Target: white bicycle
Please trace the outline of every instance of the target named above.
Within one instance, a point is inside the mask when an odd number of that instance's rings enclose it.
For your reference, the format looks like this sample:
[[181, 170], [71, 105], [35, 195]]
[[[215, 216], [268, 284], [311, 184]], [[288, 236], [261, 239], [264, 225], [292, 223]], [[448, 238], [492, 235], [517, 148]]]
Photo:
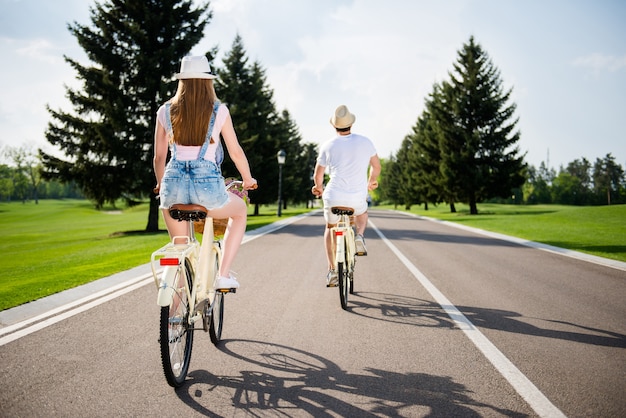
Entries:
[[334, 237], [334, 264], [338, 277], [338, 282], [340, 301], [342, 309], [347, 310], [349, 294], [354, 293], [354, 273], [356, 261], [356, 256], [355, 233], [352, 218], [354, 211], [351, 207], [336, 206], [331, 208], [332, 213], [340, 216], [340, 218], [337, 224], [331, 228], [330, 232], [332, 237]]
[[[222, 259], [222, 238], [227, 220], [216, 220], [207, 216], [207, 209], [199, 205], [175, 204], [168, 210], [173, 219], [189, 222], [188, 235], [172, 237], [171, 242], [152, 253], [151, 260], [152, 271], [158, 291], [157, 304], [161, 306], [160, 321], [160, 344], [162, 363], [167, 382], [174, 387], [179, 387], [184, 383], [189, 367], [195, 330], [203, 330], [209, 333], [211, 341], [216, 345], [221, 341], [224, 313], [224, 295], [237, 289], [216, 289], [214, 285], [219, 275], [219, 269]], [[201, 244], [195, 237], [195, 229], [204, 221], [203, 235]], [[243, 191], [243, 182], [234, 181], [227, 185], [227, 189], [236, 188]]]

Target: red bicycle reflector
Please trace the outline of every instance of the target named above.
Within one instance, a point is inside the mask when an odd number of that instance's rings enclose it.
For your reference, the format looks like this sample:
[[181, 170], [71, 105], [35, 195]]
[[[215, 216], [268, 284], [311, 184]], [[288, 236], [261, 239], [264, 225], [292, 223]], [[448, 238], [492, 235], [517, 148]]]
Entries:
[[162, 258], [159, 260], [161, 266], [175, 266], [179, 265], [179, 259], [177, 258]]
[[343, 236], [343, 231], [336, 231], [335, 234], [337, 236]]

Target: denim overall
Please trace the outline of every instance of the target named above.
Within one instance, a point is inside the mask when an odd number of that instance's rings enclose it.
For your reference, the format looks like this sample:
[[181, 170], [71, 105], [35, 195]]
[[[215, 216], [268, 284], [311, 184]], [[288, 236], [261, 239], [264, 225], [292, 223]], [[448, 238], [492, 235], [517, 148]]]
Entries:
[[[216, 116], [220, 103], [216, 101], [214, 106], [205, 140], [196, 160], [181, 161], [177, 160], [176, 143], [170, 145], [171, 158], [167, 165], [161, 182], [160, 197], [160, 208], [166, 209], [175, 204], [201, 204], [209, 210], [224, 206], [229, 201], [220, 167], [224, 157], [223, 148], [218, 136], [215, 162], [204, 159], [210, 140]], [[171, 137], [173, 132], [170, 110], [170, 103], [166, 103], [167, 134]]]

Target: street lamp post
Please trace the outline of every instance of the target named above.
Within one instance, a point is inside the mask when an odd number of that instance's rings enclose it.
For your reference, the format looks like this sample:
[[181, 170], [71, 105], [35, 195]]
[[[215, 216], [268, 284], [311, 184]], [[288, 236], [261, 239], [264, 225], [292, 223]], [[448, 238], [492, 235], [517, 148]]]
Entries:
[[285, 162], [286, 156], [286, 152], [282, 149], [277, 152], [277, 159], [279, 167], [279, 173], [278, 196], [278, 207], [277, 216], [280, 217], [282, 216], [282, 168]]

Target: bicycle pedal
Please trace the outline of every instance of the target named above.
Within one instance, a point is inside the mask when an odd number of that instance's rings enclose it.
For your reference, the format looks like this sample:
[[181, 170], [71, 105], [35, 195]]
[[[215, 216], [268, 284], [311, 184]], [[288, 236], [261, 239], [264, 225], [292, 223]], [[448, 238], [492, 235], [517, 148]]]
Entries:
[[204, 298], [196, 303], [195, 310], [196, 312], [200, 313], [204, 311], [205, 309], [209, 304], [209, 300], [208, 298]]
[[171, 319], [170, 317], [168, 321], [170, 325], [180, 325], [183, 323], [183, 319], [180, 317], [172, 317]]
[[327, 289], [328, 288], [333, 287], [338, 287], [338, 284], [326, 284]]
[[217, 291], [225, 294], [228, 293], [236, 293], [236, 288], [224, 288], [222, 289], [216, 289]]

